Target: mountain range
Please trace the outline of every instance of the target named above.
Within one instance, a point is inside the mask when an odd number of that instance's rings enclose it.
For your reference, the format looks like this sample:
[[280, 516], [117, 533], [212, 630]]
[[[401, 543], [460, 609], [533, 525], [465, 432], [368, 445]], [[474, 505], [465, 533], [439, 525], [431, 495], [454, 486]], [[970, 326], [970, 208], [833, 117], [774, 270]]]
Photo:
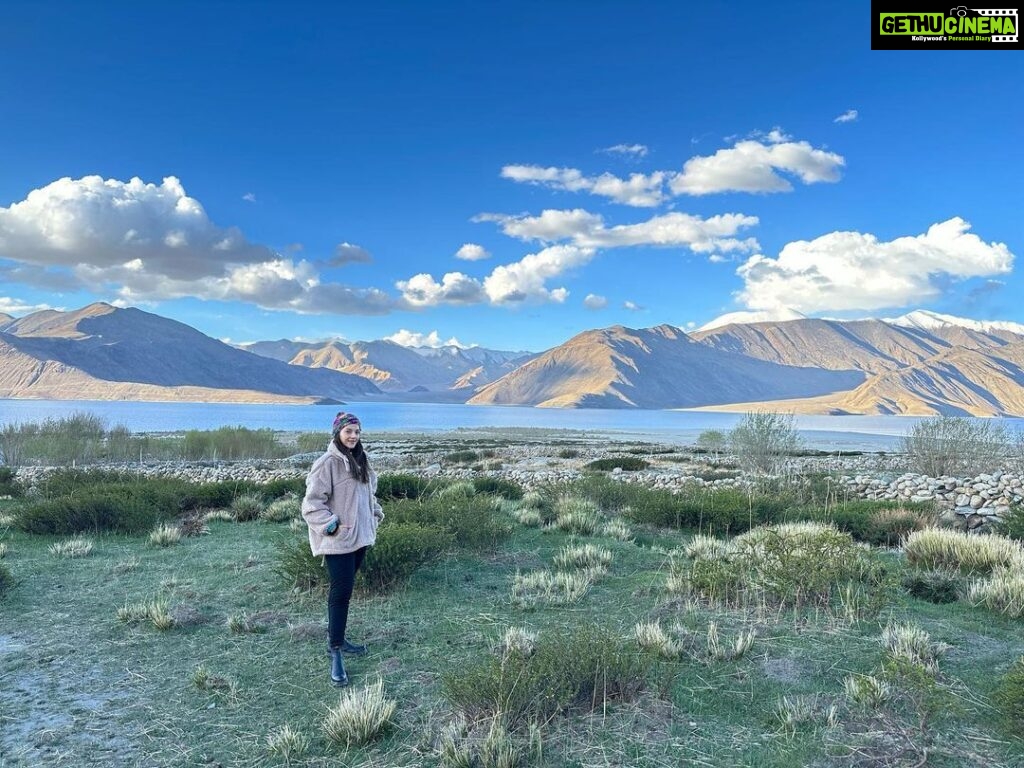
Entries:
[[744, 410], [760, 407], [803, 413], [1024, 415], [1024, 325], [972, 320], [918, 310], [897, 318], [847, 321], [801, 318], [778, 321], [713, 323], [689, 334], [671, 324], [639, 329], [616, 326], [584, 332], [541, 354], [460, 347], [412, 348], [386, 340], [343, 342], [260, 341], [237, 348], [206, 336], [185, 324], [133, 308], [121, 309], [100, 302], [72, 312], [48, 310], [17, 318], [0, 314], [0, 398], [312, 402], [322, 399], [437, 399], [474, 404], [612, 408], [700, 408]]

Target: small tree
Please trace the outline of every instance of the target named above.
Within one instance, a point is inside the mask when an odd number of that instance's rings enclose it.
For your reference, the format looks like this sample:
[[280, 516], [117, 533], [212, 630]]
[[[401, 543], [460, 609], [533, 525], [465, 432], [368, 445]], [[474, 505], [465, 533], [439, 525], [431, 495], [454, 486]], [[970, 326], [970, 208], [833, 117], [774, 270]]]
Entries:
[[940, 416], [918, 421], [903, 438], [903, 449], [907, 456], [911, 470], [933, 477], [945, 475], [964, 476], [999, 469], [998, 463], [1006, 454], [1008, 443], [1006, 430], [1001, 422], [963, 417]]
[[726, 434], [718, 430], [708, 430], [700, 433], [696, 441], [697, 447], [702, 449], [707, 452], [713, 454], [717, 458], [725, 449], [727, 442]]
[[732, 450], [736, 455], [742, 468], [747, 471], [768, 474], [780, 474], [786, 458], [799, 450], [803, 444], [794, 426], [794, 415], [761, 411], [747, 413], [735, 428], [729, 433], [729, 442]]

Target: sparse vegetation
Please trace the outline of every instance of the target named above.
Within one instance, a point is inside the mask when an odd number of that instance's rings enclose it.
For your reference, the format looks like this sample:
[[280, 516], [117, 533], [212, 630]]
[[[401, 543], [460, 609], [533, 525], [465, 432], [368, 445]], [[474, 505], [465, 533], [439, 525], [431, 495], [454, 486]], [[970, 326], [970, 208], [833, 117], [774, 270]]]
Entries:
[[649, 468], [650, 464], [646, 460], [633, 456], [620, 456], [597, 459], [586, 464], [582, 469], [590, 471], [611, 471], [617, 469], [624, 471], [639, 471]]
[[366, 744], [381, 734], [392, 722], [397, 706], [396, 702], [386, 697], [382, 679], [360, 689], [343, 691], [338, 703], [329, 709], [323, 723], [323, 730], [328, 739], [348, 747]]
[[756, 411], [747, 413], [729, 434], [729, 445], [743, 469], [749, 472], [775, 475], [782, 474], [786, 459], [800, 450], [802, 444], [795, 428], [794, 417], [790, 415], [763, 411]]
[[948, 416], [939, 416], [914, 423], [903, 439], [903, 450], [906, 454], [912, 470], [932, 477], [976, 475], [991, 466], [993, 457], [1004, 456], [1008, 449], [1008, 439], [1005, 427], [998, 420]]

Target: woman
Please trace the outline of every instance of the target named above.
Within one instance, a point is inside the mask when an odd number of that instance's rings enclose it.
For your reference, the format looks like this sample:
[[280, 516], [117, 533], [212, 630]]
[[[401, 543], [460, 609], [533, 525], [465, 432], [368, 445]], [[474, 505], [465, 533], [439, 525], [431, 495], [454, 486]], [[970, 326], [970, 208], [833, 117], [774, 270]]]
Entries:
[[307, 477], [302, 513], [308, 527], [309, 542], [314, 556], [323, 555], [330, 579], [328, 602], [328, 632], [331, 661], [331, 681], [338, 687], [349, 684], [341, 654], [359, 655], [366, 653], [366, 647], [349, 642], [346, 638], [348, 611], [356, 574], [368, 548], [374, 544], [378, 525], [383, 518], [383, 511], [375, 496], [377, 478], [369, 463], [361, 442], [361, 423], [355, 415], [340, 411], [333, 422], [332, 439], [325, 454], [314, 462]]

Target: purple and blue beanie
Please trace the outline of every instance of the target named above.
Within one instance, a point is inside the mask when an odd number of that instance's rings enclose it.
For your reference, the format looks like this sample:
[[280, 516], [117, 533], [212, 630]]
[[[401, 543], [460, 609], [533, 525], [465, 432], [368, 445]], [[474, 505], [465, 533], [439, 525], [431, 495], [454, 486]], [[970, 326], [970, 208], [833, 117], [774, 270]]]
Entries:
[[332, 436], [336, 436], [345, 426], [351, 424], [360, 425], [360, 421], [356, 415], [342, 411], [336, 415], [333, 423], [332, 432]]

